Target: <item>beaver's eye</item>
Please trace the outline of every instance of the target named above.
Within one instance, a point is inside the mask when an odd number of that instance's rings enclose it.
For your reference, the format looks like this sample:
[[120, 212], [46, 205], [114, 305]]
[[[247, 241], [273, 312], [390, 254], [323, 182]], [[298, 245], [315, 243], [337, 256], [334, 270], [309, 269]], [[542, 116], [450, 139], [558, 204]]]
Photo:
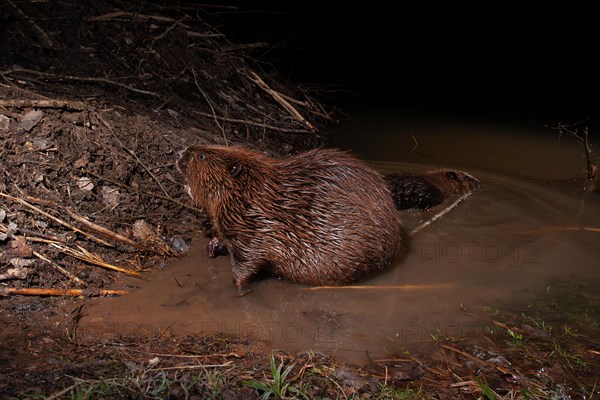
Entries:
[[198, 155], [198, 159], [202, 161], [206, 159], [206, 158], [205, 154], [202, 153]]

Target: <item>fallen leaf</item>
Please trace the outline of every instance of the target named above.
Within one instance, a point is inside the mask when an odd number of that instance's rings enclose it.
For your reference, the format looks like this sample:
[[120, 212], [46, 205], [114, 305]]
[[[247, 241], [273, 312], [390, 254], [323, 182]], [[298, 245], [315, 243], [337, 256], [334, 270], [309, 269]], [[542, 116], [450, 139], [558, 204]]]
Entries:
[[94, 185], [89, 177], [81, 177], [77, 180], [77, 184], [78, 188], [84, 191], [91, 191], [94, 187]]
[[28, 132], [32, 130], [39, 122], [42, 118], [44, 114], [42, 110], [31, 110], [24, 115], [21, 119], [21, 121], [18, 126], [20, 128]]
[[0, 281], [4, 280], [17, 279], [25, 279], [29, 273], [30, 269], [22, 267], [17, 267], [15, 268], [10, 268], [5, 271], [5, 273], [1, 274], [0, 275]]
[[27, 267], [35, 262], [35, 260], [31, 259], [15, 258], [13, 258], [9, 260], [10, 264], [17, 268]]
[[10, 243], [10, 246], [14, 254], [21, 257], [30, 257], [33, 255], [33, 251], [27, 242], [26, 238], [21, 237], [13, 239]]
[[111, 187], [107, 186], [103, 186], [101, 189], [102, 197], [103, 201], [108, 205], [114, 208], [118, 206], [120, 201], [120, 193], [118, 189]]
[[143, 241], [157, 238], [157, 235], [152, 226], [144, 220], [141, 219], [134, 222], [133, 227], [133, 234], [134, 238]]

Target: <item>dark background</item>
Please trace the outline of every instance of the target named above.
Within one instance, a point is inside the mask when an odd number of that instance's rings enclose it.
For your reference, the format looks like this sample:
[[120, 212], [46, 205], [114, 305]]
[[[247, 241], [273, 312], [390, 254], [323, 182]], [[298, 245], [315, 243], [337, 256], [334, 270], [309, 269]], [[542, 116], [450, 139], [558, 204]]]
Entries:
[[288, 80], [318, 85], [325, 93], [333, 91], [340, 106], [350, 112], [397, 112], [489, 117], [513, 120], [572, 121], [588, 119], [591, 125], [599, 114], [599, 87], [596, 36], [591, 9], [550, 8], [527, 10], [504, 4], [458, 9], [428, 3], [418, 8], [405, 8], [405, 2], [396, 3], [395, 8], [371, 2], [337, 5], [295, 4], [239, 1], [239, 11], [217, 11], [226, 21], [225, 30], [239, 42], [266, 41], [275, 47], [256, 53], [259, 58], [269, 60]]

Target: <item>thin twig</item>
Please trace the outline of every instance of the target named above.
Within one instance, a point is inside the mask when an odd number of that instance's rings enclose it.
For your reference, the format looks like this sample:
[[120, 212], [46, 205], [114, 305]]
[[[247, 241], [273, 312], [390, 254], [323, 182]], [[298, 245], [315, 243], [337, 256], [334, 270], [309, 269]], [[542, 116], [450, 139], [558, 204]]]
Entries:
[[[228, 353], [220, 353], [199, 355], [193, 354], [180, 354], [158, 353], [150, 353], [151, 355], [161, 357], [184, 358], [194, 359], [201, 358], [216, 358], [214, 357], [229, 358], [231, 357], [236, 358], [243, 358], [243, 355], [235, 352]], [[145, 351], [138, 351], [146, 354], [148, 353]], [[136, 351], [132, 349], [132, 351]]]
[[[17, 232], [22, 233], [24, 236], [18, 235], [13, 235], [14, 238], [18, 239], [22, 239], [31, 242], [39, 242], [48, 243], [52, 242], [67, 243], [67, 239], [30, 230], [22, 227], [18, 227]], [[4, 233], [8, 232], [8, 228], [0, 223], [0, 232]]]
[[218, 368], [230, 366], [233, 362], [232, 361], [228, 361], [222, 364], [202, 365], [187, 365], [167, 367], [149, 369], [147, 372], [153, 371], [157, 371], [180, 370], [192, 369], [213, 368]]
[[381, 286], [373, 285], [362, 285], [334, 286], [326, 286], [318, 286], [302, 288], [302, 290], [308, 291], [329, 290], [418, 290], [436, 288], [440, 288], [447, 287], [447, 285], [385, 285]]
[[33, 251], [33, 255], [42, 260], [46, 262], [55, 269], [69, 278], [78, 284], [83, 286], [87, 286], [86, 282], [85, 282], [78, 278], [67, 270], [41, 254], [35, 251]]
[[411, 134], [411, 138], [413, 139], [414, 143], [414, 145], [410, 152], [411, 153], [412, 153], [416, 150], [418, 146], [418, 142], [414, 135]]
[[36, 212], [76, 232], [81, 234], [90, 239], [98, 243], [108, 247], [114, 247], [111, 244], [97, 237], [79, 229], [56, 217], [44, 211], [22, 199], [14, 197], [5, 193], [0, 192], [0, 196], [19, 203]]
[[119, 290], [109, 290], [71, 289], [49, 288], [10, 288], [0, 287], [0, 296], [14, 295], [47, 296], [86, 296], [91, 297], [120, 295], [127, 294], [127, 291]]
[[10, 7], [10, 8], [17, 17], [22, 19], [26, 21], [29, 27], [30, 27], [34, 34], [42, 44], [45, 48], [55, 49], [56, 47], [54, 42], [35, 22], [20, 9], [10, 0], [6, 0], [6, 2]]
[[155, 175], [151, 171], [139, 158], [133, 151], [126, 147], [123, 143], [118, 137], [113, 130], [110, 124], [103, 119], [100, 115], [95, 115], [109, 130], [113, 136], [127, 153], [131, 155], [135, 160], [151, 177], [158, 185], [167, 198], [169, 195], [161, 183]]
[[214, 116], [207, 113], [201, 112], [196, 110], [192, 110], [193, 113], [206, 117], [215, 118], [227, 122], [253, 126], [265, 129], [287, 133], [297, 133], [301, 134], [312, 133], [309, 131], [304, 129], [282, 128], [254, 121], [248, 120], [238, 119], [219, 116]]
[[467, 358], [471, 359], [471, 360], [483, 365], [486, 366], [494, 368], [496, 366], [486, 361], [480, 359], [472, 355], [458, 349], [454, 347], [443, 344], [440, 346], [454, 352], [462, 355]]
[[213, 117], [215, 121], [215, 123], [220, 129], [222, 133], [224, 140], [226, 146], [229, 146], [228, 142], [224, 128], [220, 123], [218, 118], [217, 118], [215, 110], [211, 102], [208, 97], [197, 82], [196, 74], [194, 69], [192, 66], [192, 73], [194, 77], [194, 81], [196, 86], [198, 90], [203, 96], [210, 107], [213, 114]]
[[190, 17], [186, 15], [178, 20], [177, 20], [170, 25], [165, 31], [153, 39], [153, 42], [157, 41], [161, 39], [166, 36], [169, 32], [179, 25], [181, 25], [179, 24]]
[[56, 78], [60, 79], [84, 82], [104, 83], [107, 84], [120, 87], [133, 92], [156, 97], [161, 97], [158, 93], [135, 88], [129, 85], [114, 81], [106, 78], [96, 77], [83, 77], [67, 75], [60, 75], [44, 72], [28, 69], [16, 65], [4, 71], [0, 71], [0, 75], [9, 75], [15, 72], [20, 72], [27, 73], [49, 78]]
[[335, 121], [330, 114], [326, 113], [323, 109], [319, 110], [315, 109], [315, 105], [310, 102], [299, 100], [279, 92], [278, 92], [280, 96], [291, 103], [299, 105], [311, 110], [310, 113], [321, 117], [330, 121]]
[[574, 123], [567, 124], [559, 122], [554, 126], [547, 124], [539, 124], [545, 127], [557, 131], [559, 138], [566, 133], [576, 138], [580, 142], [581, 142], [584, 148], [586, 159], [586, 172], [588, 181], [592, 181], [595, 177], [594, 170], [594, 166], [591, 159], [592, 150], [589, 141], [589, 130], [587, 126], [583, 127], [583, 137], [579, 132], [579, 127], [583, 121], [578, 121]]
[[312, 132], [317, 132], [317, 129], [308, 121], [286, 100], [276, 91], [272, 89], [253, 71], [249, 70], [250, 76], [255, 83], [262, 89], [269, 94], [286, 110], [299, 121], [304, 125], [308, 127]]
[[548, 232], [570, 231], [575, 232], [591, 232], [600, 233], [600, 228], [582, 226], [580, 227], [552, 227], [544, 228], [522, 232], [525, 234], [543, 233]]
[[134, 241], [108, 229], [94, 223], [90, 221], [84, 217], [76, 213], [72, 210], [68, 208], [65, 208], [65, 211], [75, 220], [93, 230], [97, 233], [103, 236], [114, 240], [119, 241], [129, 246], [138, 247], [138, 244]]

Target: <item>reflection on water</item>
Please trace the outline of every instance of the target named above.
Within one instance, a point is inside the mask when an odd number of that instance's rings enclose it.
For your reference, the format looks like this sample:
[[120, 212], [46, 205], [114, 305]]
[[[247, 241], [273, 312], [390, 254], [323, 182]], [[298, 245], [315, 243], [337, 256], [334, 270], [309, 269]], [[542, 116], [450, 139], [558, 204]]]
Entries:
[[[106, 329], [107, 334], [134, 333], [157, 333], [167, 328], [175, 334], [226, 334], [255, 337], [268, 343], [272, 347], [292, 352], [309, 350], [330, 352], [347, 361], [362, 362], [411, 349], [418, 345], [430, 343], [442, 332], [446, 336], [474, 338], [488, 322], [481, 307], [518, 307], [534, 295], [557, 283], [600, 290], [600, 233], [583, 228], [599, 229], [600, 225], [600, 204], [597, 193], [583, 193], [581, 183], [566, 178], [582, 178], [580, 150], [576, 145], [555, 142], [555, 138], [522, 132], [506, 132], [450, 126], [446, 130], [426, 124], [407, 126], [398, 126], [395, 136], [385, 129], [380, 137], [358, 133], [346, 138], [346, 144], [362, 149], [361, 156], [370, 160], [374, 167], [384, 172], [445, 167], [461, 167], [481, 179], [481, 188], [456, 209], [413, 237], [409, 257], [386, 272], [354, 287], [316, 289], [270, 279], [252, 283], [252, 294], [239, 298], [233, 286], [228, 258], [209, 259], [206, 255], [206, 239], [197, 239], [186, 257], [171, 262], [167, 267], [147, 273], [142, 281], [127, 277], [119, 285], [130, 284], [139, 287], [123, 298], [98, 300], [88, 309], [87, 329]], [[404, 222], [409, 229], [435, 213], [403, 212]], [[412, 134], [418, 144], [415, 150]]]

